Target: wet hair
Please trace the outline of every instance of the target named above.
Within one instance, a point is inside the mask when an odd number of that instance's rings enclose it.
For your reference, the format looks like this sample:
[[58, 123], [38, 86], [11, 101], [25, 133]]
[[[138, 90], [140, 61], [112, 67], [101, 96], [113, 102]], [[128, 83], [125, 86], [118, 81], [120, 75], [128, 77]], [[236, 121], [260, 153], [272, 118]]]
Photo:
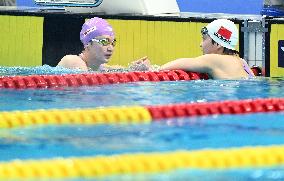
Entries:
[[[226, 55], [231, 55], [240, 56], [240, 53], [236, 50], [232, 50], [225, 47], [223, 47], [224, 49], [223, 48], [223, 53]], [[219, 45], [219, 44], [212, 39], [212, 44], [216, 44]]]

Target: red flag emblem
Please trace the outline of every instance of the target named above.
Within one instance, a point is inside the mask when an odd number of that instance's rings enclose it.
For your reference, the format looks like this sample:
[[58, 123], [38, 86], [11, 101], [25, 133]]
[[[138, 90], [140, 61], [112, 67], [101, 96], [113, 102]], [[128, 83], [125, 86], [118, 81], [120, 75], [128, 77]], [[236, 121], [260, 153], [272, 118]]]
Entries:
[[225, 38], [225, 39], [230, 40], [232, 33], [232, 32], [225, 28], [226, 27], [221, 26], [217, 33]]

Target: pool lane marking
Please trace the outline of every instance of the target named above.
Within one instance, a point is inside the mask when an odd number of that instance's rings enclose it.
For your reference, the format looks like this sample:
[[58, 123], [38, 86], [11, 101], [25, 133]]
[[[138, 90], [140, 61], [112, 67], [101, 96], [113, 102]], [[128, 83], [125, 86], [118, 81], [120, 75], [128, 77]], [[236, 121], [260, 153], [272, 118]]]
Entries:
[[138, 106], [129, 107], [125, 107], [113, 107], [90, 109], [58, 109], [44, 110], [24, 111], [2, 112], [0, 114], [0, 128], [12, 128], [28, 126], [39, 125], [53, 125], [76, 124], [85, 124], [89, 125], [94, 124], [121, 124], [142, 123], [146, 123], [151, 122], [152, 118], [149, 112], [146, 108]]
[[246, 100], [226, 101], [202, 103], [195, 103], [173, 104], [167, 105], [145, 106], [146, 107], [138, 106], [133, 106], [109, 107], [105, 107], [90, 109], [60, 109], [44, 110], [24, 111], [4, 112], [0, 112], [0, 128], [10, 128], [37, 125], [47, 125], [78, 124], [115, 124], [138, 123], [148, 123], [152, 121], [157, 121], [170, 118], [184, 117], [203, 116], [227, 114], [245, 114], [265, 112], [279, 112], [284, 111], [284, 98], [268, 98], [266, 99], [250, 99]]
[[17, 160], [6, 162], [0, 162], [0, 179], [5, 180], [30, 179], [52, 179], [75, 178], [100, 178], [108, 176], [112, 176], [126, 174], [132, 174], [133, 178], [137, 174], [157, 173], [173, 171], [180, 169], [197, 169], [208, 170], [217, 169], [221, 170], [230, 169], [250, 169], [284, 166], [284, 145], [276, 145], [274, 146], [264, 146], [248, 147], [221, 149], [208, 149], [191, 151], [181, 150], [170, 152], [138, 153], [107, 156], [85, 157], [62, 158], [58, 158], [42, 160]]

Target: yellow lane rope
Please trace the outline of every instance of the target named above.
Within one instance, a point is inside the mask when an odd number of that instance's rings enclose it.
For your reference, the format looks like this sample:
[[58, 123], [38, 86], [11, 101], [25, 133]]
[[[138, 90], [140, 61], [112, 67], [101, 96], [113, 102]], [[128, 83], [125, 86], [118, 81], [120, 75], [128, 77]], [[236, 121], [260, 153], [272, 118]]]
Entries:
[[155, 153], [127, 154], [111, 156], [86, 157], [82, 158], [60, 158], [48, 160], [17, 160], [9, 162], [4, 162], [0, 163], [0, 179], [4, 180], [11, 179], [42, 179], [83, 178], [93, 178], [109, 176], [119, 174], [157, 173], [162, 172], [179, 169], [224, 169], [237, 168], [268, 167], [284, 165], [284, 145], [278, 145], [280, 146], [252, 147], [234, 148], [226, 149], [187, 151], [178, 151], [166, 153]]
[[152, 118], [149, 112], [146, 108], [138, 106], [134, 107], [110, 107], [106, 108], [86, 109], [61, 109], [45, 110], [25, 111], [5, 112], [1, 112], [0, 117], [0, 128], [11, 128], [27, 126], [35, 125], [66, 124], [99, 124], [106, 123], [110, 124], [131, 123], [146, 123], [151, 122]]

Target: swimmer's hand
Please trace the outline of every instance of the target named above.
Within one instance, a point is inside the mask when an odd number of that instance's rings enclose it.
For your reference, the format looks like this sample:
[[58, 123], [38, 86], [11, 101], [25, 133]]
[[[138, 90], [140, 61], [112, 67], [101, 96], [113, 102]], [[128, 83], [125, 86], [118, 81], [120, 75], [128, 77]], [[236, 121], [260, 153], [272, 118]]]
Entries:
[[99, 71], [102, 72], [121, 72], [125, 71], [125, 67], [118, 65], [112, 65], [102, 64], [101, 66], [100, 64]]
[[152, 67], [150, 61], [147, 56], [145, 56], [135, 61], [131, 62], [128, 66], [130, 70], [135, 71], [151, 71], [152, 69]]

